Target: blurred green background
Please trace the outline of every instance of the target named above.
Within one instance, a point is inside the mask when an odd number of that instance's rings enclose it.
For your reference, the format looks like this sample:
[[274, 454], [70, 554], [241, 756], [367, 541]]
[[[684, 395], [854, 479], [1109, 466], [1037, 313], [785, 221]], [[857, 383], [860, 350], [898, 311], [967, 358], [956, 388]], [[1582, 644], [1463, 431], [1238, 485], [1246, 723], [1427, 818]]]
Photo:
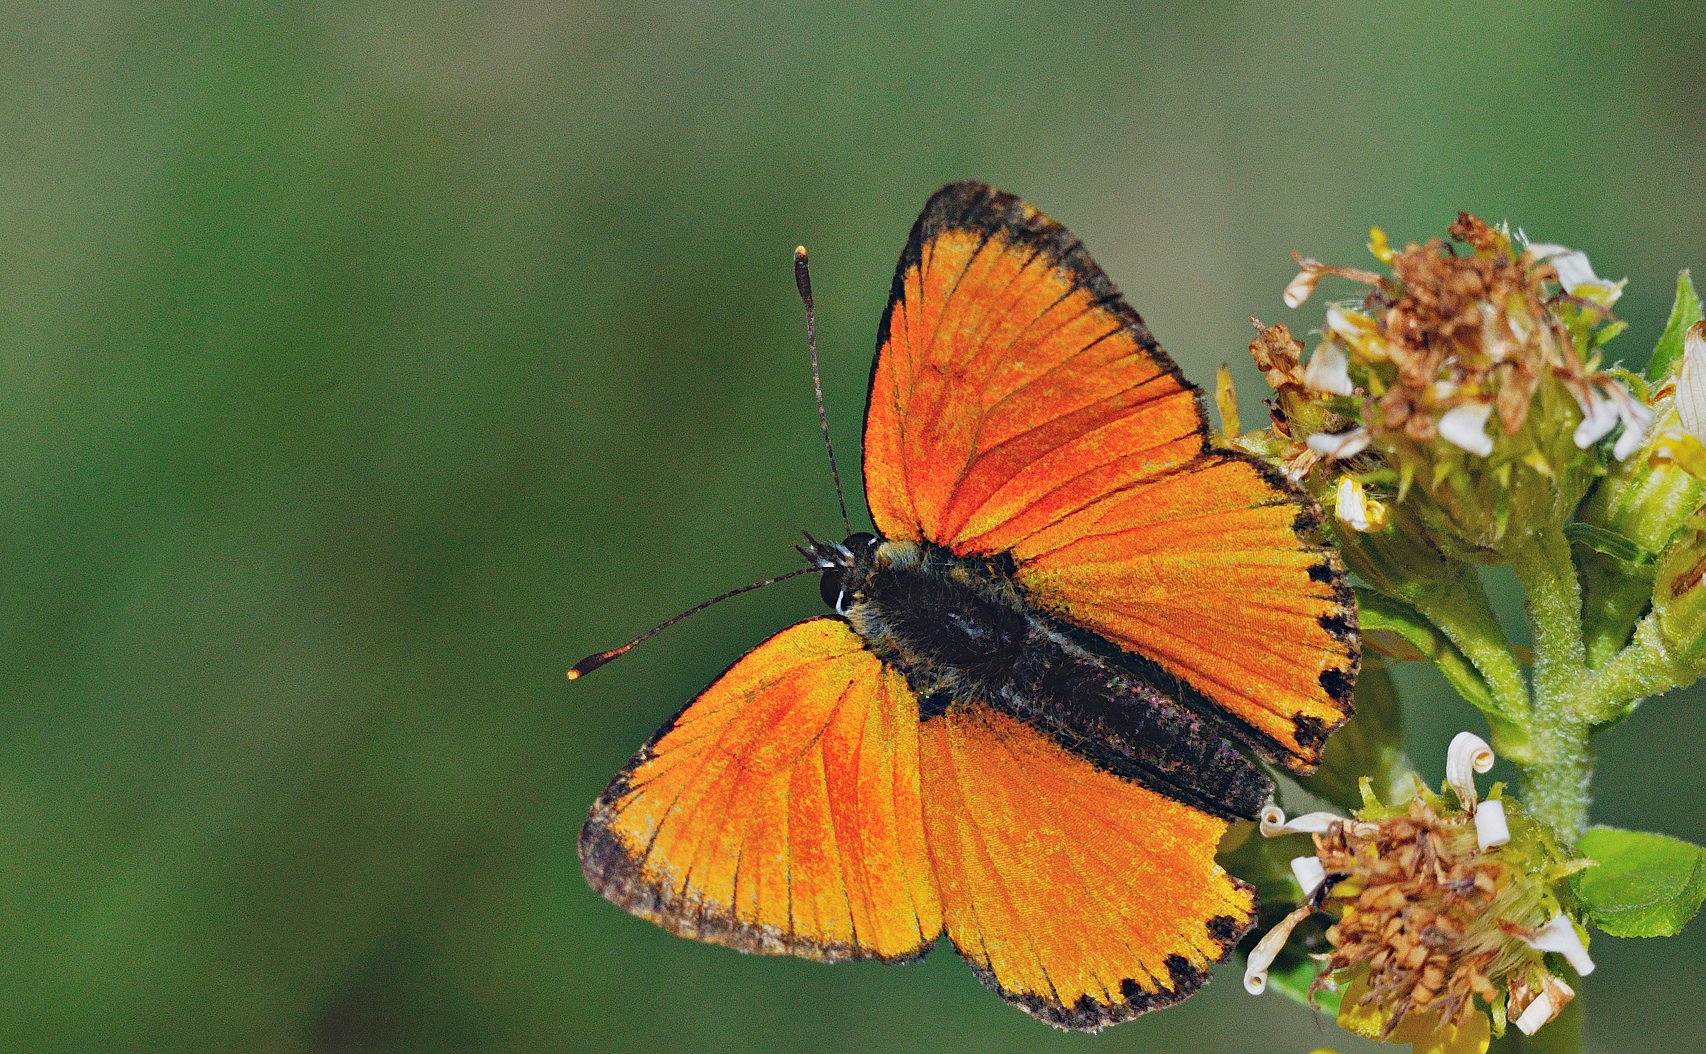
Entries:
[[[838, 530], [812, 405], [789, 254], [802, 241], [813, 251], [828, 406], [845, 464], [853, 467], [873, 335], [895, 259], [918, 207], [943, 181], [977, 176], [1023, 195], [1074, 229], [1198, 382], [1229, 360], [1256, 415], [1247, 315], [1312, 328], [1320, 313], [1282, 308], [1291, 250], [1360, 265], [1371, 222], [1401, 241], [1440, 233], [1459, 207], [1589, 251], [1602, 274], [1630, 277], [1619, 351], [1639, 363], [1660, 329], [1678, 267], [1706, 265], [1706, 9], [1696, 3], [907, 4], [473, 3], [151, 4], [10, 1], [0, 15], [0, 1048], [9, 1051], [1304, 1050], [1357, 1044], [1299, 1007], [1244, 995], [1233, 971], [1185, 1006], [1091, 1038], [1052, 1033], [988, 995], [947, 949], [907, 969], [765, 960], [681, 941], [621, 913], [585, 888], [573, 844], [587, 806], [632, 750], [713, 674], [770, 631], [821, 608], [808, 580], [719, 607], [572, 688], [567, 665], [721, 589], [795, 566], [796, 529]], [[1604, 738], [1596, 817], [1705, 842], [1702, 692], [1657, 700]], [[1600, 1051], [1692, 1050], [1706, 989], [1706, 937], [1699, 922], [1675, 941], [1597, 941], [1588, 1033]], [[1427, 674], [1414, 674], [1413, 751], [1436, 780], [1450, 732], [1481, 723]]]

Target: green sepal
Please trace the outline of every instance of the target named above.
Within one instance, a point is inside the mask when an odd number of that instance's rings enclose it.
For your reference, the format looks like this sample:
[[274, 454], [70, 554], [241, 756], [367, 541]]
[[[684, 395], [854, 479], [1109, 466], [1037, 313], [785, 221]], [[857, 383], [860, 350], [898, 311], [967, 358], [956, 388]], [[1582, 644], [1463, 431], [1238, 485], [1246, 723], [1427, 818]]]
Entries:
[[1702, 303], [1692, 284], [1689, 270], [1685, 269], [1679, 273], [1676, 294], [1669, 320], [1654, 349], [1646, 371], [1647, 378], [1655, 384], [1663, 379], [1682, 358], [1687, 328], [1702, 318]]
[[1649, 565], [1657, 559], [1657, 554], [1614, 531], [1580, 521], [1574, 521], [1564, 525], [1564, 535], [1572, 542], [1586, 545], [1598, 552], [1625, 562], [1640, 565]]
[[1585, 831], [1578, 844], [1578, 850], [1598, 864], [1571, 876], [1571, 887], [1588, 921], [1609, 935], [1620, 937], [1672, 936], [1680, 932], [1706, 899], [1706, 850], [1681, 840], [1664, 835], [1597, 826]]

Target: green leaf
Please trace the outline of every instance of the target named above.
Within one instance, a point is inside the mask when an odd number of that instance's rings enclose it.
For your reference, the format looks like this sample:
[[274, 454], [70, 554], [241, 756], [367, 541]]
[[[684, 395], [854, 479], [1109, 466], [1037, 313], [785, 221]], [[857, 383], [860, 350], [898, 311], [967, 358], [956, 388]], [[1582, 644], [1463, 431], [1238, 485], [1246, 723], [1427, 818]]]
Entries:
[[1584, 833], [1579, 843], [1580, 850], [1600, 866], [1585, 869], [1570, 878], [1577, 899], [1587, 910], [1587, 920], [1610, 935], [1621, 937], [1671, 936], [1681, 931], [1706, 899], [1706, 850], [1670, 836], [1595, 826]]
[[1702, 319], [1702, 303], [1692, 284], [1689, 271], [1685, 269], [1679, 273], [1676, 295], [1670, 317], [1649, 361], [1647, 372], [1648, 379], [1656, 383], [1666, 376], [1682, 356], [1686, 330], [1694, 323]]

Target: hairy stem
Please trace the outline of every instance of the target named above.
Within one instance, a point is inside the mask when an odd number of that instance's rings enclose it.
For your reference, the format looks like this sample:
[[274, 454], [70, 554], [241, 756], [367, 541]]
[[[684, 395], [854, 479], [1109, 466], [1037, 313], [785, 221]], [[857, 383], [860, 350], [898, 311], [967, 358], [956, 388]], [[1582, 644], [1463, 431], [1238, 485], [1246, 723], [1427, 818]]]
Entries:
[[1674, 654], [1665, 641], [1655, 618], [1650, 615], [1638, 624], [1631, 642], [1594, 673], [1583, 689], [1584, 716], [1594, 724], [1601, 724], [1624, 717], [1640, 700], [1693, 682], [1698, 674], [1693, 668]]
[[1528, 617], [1535, 641], [1534, 702], [1530, 723], [1533, 757], [1515, 760], [1524, 773], [1524, 802], [1531, 813], [1549, 822], [1566, 842], [1572, 845], [1586, 825], [1592, 753], [1589, 735], [1591, 716], [1584, 712], [1583, 697], [1591, 679], [1582, 637], [1581, 595], [1569, 544], [1559, 527], [1551, 526], [1512, 553], [1512, 566], [1525, 590]]
[[1404, 598], [1433, 623], [1479, 672], [1491, 696], [1493, 707], [1488, 714], [1496, 735], [1500, 752], [1519, 762], [1529, 751], [1523, 732], [1530, 711], [1529, 695], [1523, 672], [1492, 609], [1478, 577], [1468, 565], [1458, 565], [1455, 575], [1413, 590]]

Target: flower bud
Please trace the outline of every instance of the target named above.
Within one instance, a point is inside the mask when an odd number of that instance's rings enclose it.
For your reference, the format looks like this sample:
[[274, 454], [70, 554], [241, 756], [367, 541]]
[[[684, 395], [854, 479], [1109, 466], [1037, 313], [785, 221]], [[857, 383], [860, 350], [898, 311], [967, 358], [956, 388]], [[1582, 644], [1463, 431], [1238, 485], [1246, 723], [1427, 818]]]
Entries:
[[1706, 655], [1706, 514], [1696, 513], [1655, 563], [1651, 591], [1653, 613], [1666, 643], [1680, 660], [1692, 666], [1698, 666]]
[[1613, 464], [1566, 531], [1575, 540], [1583, 592], [1584, 636], [1589, 664], [1599, 666], [1627, 644], [1635, 625], [1652, 600], [1655, 561], [1706, 498], [1706, 484], [1699, 473], [1706, 468], [1706, 449], [1683, 428], [1677, 409], [1660, 403], [1658, 421], [1637, 456]]

